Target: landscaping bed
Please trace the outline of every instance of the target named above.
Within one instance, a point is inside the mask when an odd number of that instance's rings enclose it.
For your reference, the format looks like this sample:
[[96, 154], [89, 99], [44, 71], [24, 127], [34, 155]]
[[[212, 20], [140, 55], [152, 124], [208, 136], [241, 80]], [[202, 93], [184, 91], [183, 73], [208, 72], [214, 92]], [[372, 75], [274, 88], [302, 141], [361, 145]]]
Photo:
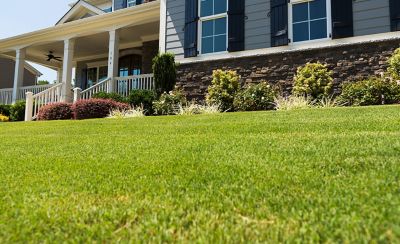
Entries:
[[67, 239], [73, 242], [218, 242], [396, 242], [400, 242], [400, 105], [370, 107], [310, 109], [302, 110], [215, 114], [211, 115], [147, 117], [119, 120], [50, 121], [30, 123], [1, 123], [0, 198], [0, 242], [61, 242]]

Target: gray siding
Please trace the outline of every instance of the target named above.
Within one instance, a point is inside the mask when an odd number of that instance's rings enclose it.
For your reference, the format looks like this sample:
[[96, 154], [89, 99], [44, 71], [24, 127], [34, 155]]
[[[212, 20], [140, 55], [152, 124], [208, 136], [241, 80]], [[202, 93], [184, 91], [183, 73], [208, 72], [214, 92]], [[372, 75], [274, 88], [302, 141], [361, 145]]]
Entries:
[[[11, 88], [13, 87], [14, 82], [15, 62], [14, 60], [4, 58], [0, 58], [0, 89]], [[31, 73], [29, 70], [25, 69], [24, 72], [24, 77], [23, 86], [31, 86], [36, 84], [36, 79], [37, 81], [36, 75]]]
[[355, 0], [353, 3], [354, 29], [355, 36], [359, 36], [364, 35], [381, 33], [390, 32], [390, 21], [389, 0]]
[[167, 12], [166, 35], [166, 50], [175, 54], [178, 60], [184, 58], [184, 52], [183, 48], [184, 42], [184, 30], [183, 30], [185, 23], [185, 0], [167, 0]]
[[[355, 36], [389, 32], [390, 28], [389, 0], [353, 0], [354, 30]], [[270, 9], [270, 0], [246, 0], [246, 7], [245, 12], [246, 16], [245, 27], [245, 50], [249, 50], [263, 48], [267, 48], [271, 46], [270, 25], [271, 24], [269, 15]], [[167, 0], [166, 46], [166, 50], [175, 54], [178, 60], [183, 58], [184, 31], [185, 15], [185, 0]]]
[[270, 7], [270, 0], [246, 0], [246, 5], [245, 14], [247, 18], [245, 22], [245, 49], [248, 50], [263, 48], [271, 47], [270, 28], [271, 23], [269, 15]]

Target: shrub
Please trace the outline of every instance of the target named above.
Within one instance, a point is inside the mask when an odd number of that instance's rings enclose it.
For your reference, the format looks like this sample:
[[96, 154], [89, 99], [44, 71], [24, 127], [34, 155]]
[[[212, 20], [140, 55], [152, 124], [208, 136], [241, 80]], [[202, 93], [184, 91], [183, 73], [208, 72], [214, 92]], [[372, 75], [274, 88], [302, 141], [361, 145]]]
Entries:
[[397, 48], [390, 59], [389, 57], [388, 64], [389, 65], [388, 70], [389, 73], [394, 79], [399, 80], [400, 80], [400, 48], [398, 48], [398, 50]]
[[266, 110], [270, 110], [274, 109], [275, 105], [274, 106], [274, 101], [276, 94], [273, 88], [266, 82], [262, 82], [255, 85], [254, 84], [250, 85], [246, 88], [236, 94], [234, 101], [235, 110], [242, 111], [253, 111]]
[[293, 95], [286, 98], [281, 96], [280, 96], [275, 99], [275, 106], [276, 110], [285, 110], [283, 111], [291, 110], [306, 109], [310, 108], [314, 105], [313, 104], [310, 99], [303, 96], [299, 96]]
[[130, 118], [143, 117], [145, 116], [144, 111], [142, 107], [135, 107], [137, 108], [133, 108], [126, 110], [116, 109], [111, 111], [109, 116], [108, 117], [108, 118], [121, 119]]
[[129, 110], [129, 105], [122, 103], [117, 102], [109, 99], [89, 99], [87, 100], [80, 100], [75, 103], [72, 107], [74, 115], [74, 118], [79, 120], [83, 119], [100, 118], [104, 118], [108, 116], [112, 110], [118, 109], [125, 110]]
[[400, 86], [397, 82], [387, 79], [372, 77], [371, 78], [353, 83], [347, 83], [342, 86], [342, 93], [338, 98], [340, 102], [346, 105], [351, 106], [365, 106], [370, 105], [391, 104], [400, 102]]
[[168, 92], [173, 90], [176, 82], [176, 67], [175, 58], [174, 54], [168, 53], [162, 53], [164, 54], [159, 54], [155, 57], [154, 57], [152, 61], [153, 63], [152, 67], [155, 81], [155, 87], [158, 94], [162, 94], [164, 92]]
[[11, 105], [0, 104], [0, 114], [1, 114], [8, 117], [10, 116]]
[[129, 99], [128, 98], [130, 106], [138, 107], [142, 107], [144, 111], [144, 113], [148, 115], [154, 113], [153, 108], [153, 102], [156, 100], [157, 96], [155, 92], [154, 91], [142, 90], [134, 90], [130, 92]]
[[328, 96], [331, 94], [333, 82], [332, 71], [328, 71], [328, 69], [326, 65], [319, 63], [308, 63], [303, 67], [299, 67], [295, 76], [294, 81], [293, 94], [297, 96], [306, 96], [312, 99], [320, 99], [324, 96]]
[[39, 111], [38, 114], [38, 120], [69, 120], [73, 118], [72, 104], [66, 103], [53, 103], [42, 107]]
[[181, 105], [186, 103], [186, 98], [181, 91], [177, 90], [173, 91], [169, 92], [171, 93], [163, 93], [158, 100], [154, 101], [153, 104], [154, 113], [157, 115], [172, 115], [176, 114], [179, 109]]
[[317, 100], [316, 106], [320, 108], [328, 108], [344, 106], [344, 105], [339, 99], [334, 97], [335, 96], [324, 96], [323, 98], [318, 101]]
[[25, 107], [26, 101], [22, 100], [18, 101], [14, 104], [11, 106], [10, 111], [10, 119], [13, 121], [24, 121], [25, 117]]
[[208, 93], [206, 99], [209, 105], [219, 105], [223, 111], [229, 111], [233, 110], [233, 104], [236, 93], [240, 90], [239, 80], [240, 78], [235, 71], [228, 71], [216, 70], [213, 72], [213, 76], [212, 85], [208, 89]]
[[8, 122], [9, 121], [9, 117], [2, 114], [0, 114], [0, 122]]
[[93, 95], [92, 98], [103, 99], [109, 99], [113, 100], [117, 102], [126, 103], [128, 103], [128, 99], [124, 97], [117, 93], [110, 93], [104, 92], [100, 92]]

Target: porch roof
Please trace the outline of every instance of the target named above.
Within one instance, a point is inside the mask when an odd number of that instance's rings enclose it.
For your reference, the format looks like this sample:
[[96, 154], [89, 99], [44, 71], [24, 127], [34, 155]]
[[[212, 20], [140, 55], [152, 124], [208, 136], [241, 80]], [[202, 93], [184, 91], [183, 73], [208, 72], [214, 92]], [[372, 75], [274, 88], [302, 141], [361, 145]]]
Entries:
[[[22, 48], [40, 47], [47, 46], [51, 48], [62, 46], [62, 42], [67, 39], [74, 38], [89, 38], [90, 36], [101, 35], [108, 37], [107, 32], [111, 30], [119, 29], [128, 27], [133, 28], [140, 25], [145, 26], [148, 24], [159, 22], [160, 4], [160, 0], [155, 1], [133, 7], [82, 19], [58, 25], [32, 32], [4, 39], [0, 40], [0, 54], [15, 58], [15, 50]], [[54, 62], [46, 63], [44, 58], [38, 59], [37, 53], [36, 57], [27, 55], [26, 60], [42, 64], [51, 68], [59, 68], [61, 65]], [[55, 53], [57, 56], [62, 55], [62, 53]], [[146, 29], [140, 28], [139, 31], [143, 31]], [[104, 44], [108, 45], [108, 41]], [[44, 52], [39, 55], [44, 55]]]

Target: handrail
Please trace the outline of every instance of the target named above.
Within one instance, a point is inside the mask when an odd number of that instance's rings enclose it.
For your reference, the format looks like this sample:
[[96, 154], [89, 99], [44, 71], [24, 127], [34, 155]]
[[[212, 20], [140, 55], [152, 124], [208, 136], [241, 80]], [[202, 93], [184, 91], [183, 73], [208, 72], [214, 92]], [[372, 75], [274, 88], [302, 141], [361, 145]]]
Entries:
[[92, 98], [93, 95], [100, 92], [106, 92], [111, 91], [112, 80], [113, 79], [109, 78], [96, 84], [82, 91], [78, 97], [78, 99], [88, 99]]
[[26, 104], [25, 117], [25, 121], [30, 121], [36, 119], [39, 111], [43, 106], [53, 103], [62, 101], [61, 100], [61, 89], [63, 85], [62, 83], [59, 83], [45, 90], [34, 95], [33, 94], [32, 92], [27, 92], [26, 95]]

